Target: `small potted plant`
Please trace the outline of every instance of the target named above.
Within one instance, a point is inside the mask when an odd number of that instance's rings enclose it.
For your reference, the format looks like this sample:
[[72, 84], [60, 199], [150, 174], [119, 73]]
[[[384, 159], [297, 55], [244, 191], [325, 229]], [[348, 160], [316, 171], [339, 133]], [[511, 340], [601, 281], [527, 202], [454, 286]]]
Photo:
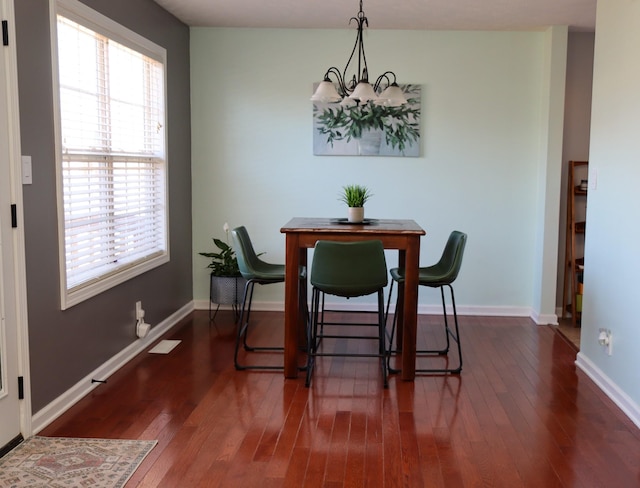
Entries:
[[355, 185], [348, 185], [343, 187], [343, 192], [340, 196], [340, 200], [347, 204], [348, 208], [348, 221], [352, 223], [360, 223], [364, 221], [364, 205], [366, 202], [372, 195], [369, 189], [365, 186], [353, 184]]
[[234, 251], [229, 242], [229, 226], [226, 222], [223, 227], [226, 237], [226, 242], [217, 238], [212, 239], [217, 249], [215, 252], [199, 252], [200, 255], [210, 258], [210, 261], [207, 267], [211, 269], [210, 276], [210, 303], [223, 304], [230, 304], [235, 308], [239, 304], [244, 286], [244, 280], [239, 270], [237, 259]]

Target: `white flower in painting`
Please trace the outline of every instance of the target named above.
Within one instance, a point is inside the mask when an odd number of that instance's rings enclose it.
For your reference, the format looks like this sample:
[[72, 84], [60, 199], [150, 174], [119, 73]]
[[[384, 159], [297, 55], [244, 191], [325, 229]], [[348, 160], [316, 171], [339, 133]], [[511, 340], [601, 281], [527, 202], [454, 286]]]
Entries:
[[223, 227], [224, 232], [228, 234], [228, 233], [230, 229], [229, 225], [226, 221]]

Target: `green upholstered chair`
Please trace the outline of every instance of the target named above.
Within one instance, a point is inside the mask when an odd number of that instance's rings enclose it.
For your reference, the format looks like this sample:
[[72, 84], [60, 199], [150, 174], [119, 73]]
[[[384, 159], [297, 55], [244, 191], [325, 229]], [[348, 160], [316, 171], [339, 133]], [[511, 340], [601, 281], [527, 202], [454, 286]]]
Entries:
[[[440, 289], [444, 318], [444, 328], [446, 339], [445, 347], [438, 349], [416, 349], [416, 357], [423, 355], [448, 355], [450, 348], [450, 338], [456, 343], [459, 361], [457, 365], [453, 367], [420, 369], [416, 368], [416, 373], [448, 373], [459, 374], [462, 369], [462, 356], [455, 299], [452, 284], [456, 279], [459, 273], [467, 240], [467, 234], [459, 231], [452, 231], [448, 239], [440, 259], [436, 264], [428, 267], [420, 267], [419, 272], [419, 285]], [[404, 269], [394, 267], [390, 272], [392, 280], [387, 303], [386, 315], [388, 315], [390, 301], [394, 282], [404, 282], [405, 276]], [[445, 286], [449, 288], [451, 297], [455, 331], [449, 326], [444, 291]], [[395, 332], [396, 318], [394, 313], [394, 317], [390, 340], [390, 354], [397, 351], [393, 350], [393, 341]]]
[[[379, 357], [381, 361], [384, 386], [388, 386], [387, 375], [385, 315], [384, 314], [384, 288], [388, 282], [388, 274], [382, 241], [376, 240], [353, 242], [338, 242], [319, 240], [315, 246], [310, 277], [312, 287], [311, 314], [307, 329], [307, 338], [308, 350], [306, 386], [310, 385], [316, 358], [322, 356], [334, 356]], [[320, 298], [329, 295], [348, 298], [370, 295], [377, 294], [378, 302], [377, 322], [368, 324], [377, 328], [377, 335], [340, 334], [326, 335], [323, 331], [319, 331], [319, 316], [322, 308]], [[346, 353], [330, 351], [322, 345], [322, 340], [329, 337], [339, 339], [374, 339], [378, 342], [375, 353]], [[344, 327], [351, 324], [340, 324], [333, 322], [334, 327]]]
[[239, 363], [238, 354], [241, 342], [247, 352], [276, 352], [285, 350], [282, 346], [262, 346], [258, 347], [249, 345], [247, 339], [249, 332], [250, 314], [254, 288], [256, 284], [263, 285], [285, 282], [285, 265], [268, 263], [259, 258], [255, 251], [247, 230], [243, 225], [232, 230], [233, 247], [236, 255], [240, 272], [246, 281], [238, 326], [234, 357], [234, 362], [236, 370], [253, 369], [283, 369], [283, 366], [263, 365], [252, 364], [248, 365]]

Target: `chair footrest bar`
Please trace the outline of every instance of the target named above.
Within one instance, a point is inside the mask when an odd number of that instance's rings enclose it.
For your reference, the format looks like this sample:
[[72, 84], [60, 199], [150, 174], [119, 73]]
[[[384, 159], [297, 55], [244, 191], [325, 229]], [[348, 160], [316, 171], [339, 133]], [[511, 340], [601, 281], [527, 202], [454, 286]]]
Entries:
[[348, 322], [350, 323], [346, 324], [343, 322], [318, 322], [318, 326], [323, 326], [357, 326], [376, 327], [379, 325], [377, 323], [365, 322]]
[[415, 369], [416, 373], [439, 373], [456, 374], [460, 374], [461, 372], [461, 368], [458, 368], [454, 369]]
[[284, 351], [284, 347], [274, 346], [262, 346], [258, 347], [248, 346], [244, 346], [245, 350], [250, 352], [257, 351]]
[[372, 354], [362, 353], [313, 353], [312, 356], [315, 357], [365, 357], [369, 358], [374, 357], [382, 359], [386, 359], [386, 354], [376, 354], [370, 353]]
[[[351, 314], [377, 314], [379, 313], [375, 310], [350, 310], [352, 309], [346, 310], [328, 309], [324, 308], [324, 313]], [[322, 313], [322, 311], [319, 312]]]
[[276, 366], [254, 365], [235, 365], [235, 369], [240, 371], [245, 370], [284, 370], [284, 366]]
[[[445, 369], [415, 369], [415, 373], [440, 373], [457, 374], [461, 374], [461, 368], [451, 369], [453, 370]], [[388, 374], [398, 374], [402, 372], [402, 369], [397, 369], [388, 367]]]
[[379, 340], [379, 336], [353, 336], [333, 335], [329, 335], [325, 334], [323, 335], [317, 335], [318, 339], [328, 338], [341, 339], [358, 339]]
[[[441, 350], [416, 350], [416, 356], [422, 355], [429, 356], [438, 356], [445, 355], [447, 354], [449, 350], [448, 349], [445, 349]], [[402, 350], [388, 350], [389, 354], [402, 354]]]

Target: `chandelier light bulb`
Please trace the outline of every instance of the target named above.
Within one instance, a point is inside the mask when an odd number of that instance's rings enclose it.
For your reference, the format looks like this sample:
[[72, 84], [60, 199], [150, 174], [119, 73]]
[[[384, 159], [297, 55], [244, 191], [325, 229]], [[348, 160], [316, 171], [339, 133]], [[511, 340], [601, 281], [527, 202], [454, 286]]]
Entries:
[[374, 89], [368, 81], [364, 80], [358, 83], [353, 91], [348, 97], [361, 103], [366, 103], [369, 101], [374, 101], [378, 99], [378, 97], [375, 92]]
[[323, 80], [319, 85], [315, 92], [311, 98], [311, 101], [317, 102], [330, 103], [340, 102], [342, 98], [336, 89], [335, 85], [329, 80]]
[[387, 106], [400, 106], [407, 103], [407, 101], [401, 88], [396, 83], [389, 85], [380, 95], [378, 100]]

